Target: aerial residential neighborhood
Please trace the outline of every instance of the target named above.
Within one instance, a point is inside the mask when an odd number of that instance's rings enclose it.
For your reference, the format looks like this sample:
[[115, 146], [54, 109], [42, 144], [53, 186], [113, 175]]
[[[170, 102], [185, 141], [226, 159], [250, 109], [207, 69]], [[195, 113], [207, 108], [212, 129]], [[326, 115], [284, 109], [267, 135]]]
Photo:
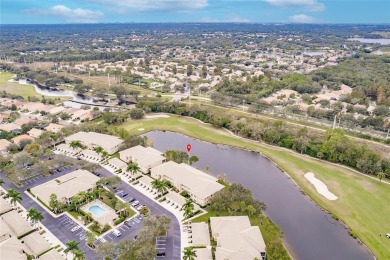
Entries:
[[263, 0], [259, 1], [193, 0], [114, 1], [102, 0], [75, 1], [59, 0], [1, 1], [0, 17], [0, 260], [273, 260], [390, 260], [390, 11], [389, 0], [332, 1], [328, 0]]

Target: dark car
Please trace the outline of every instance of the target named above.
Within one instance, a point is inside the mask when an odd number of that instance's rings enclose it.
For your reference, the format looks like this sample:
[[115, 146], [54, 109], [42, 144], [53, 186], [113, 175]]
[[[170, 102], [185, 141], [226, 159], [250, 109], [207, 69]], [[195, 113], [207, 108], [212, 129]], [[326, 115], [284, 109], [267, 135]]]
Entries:
[[157, 251], [157, 256], [165, 256], [165, 252], [163, 251], [159, 251], [158, 253]]
[[129, 196], [128, 195], [128, 193], [124, 193], [120, 196], [123, 197]]
[[129, 227], [132, 227], [133, 226], [130, 221], [126, 221], [123, 223]]
[[131, 196], [128, 200], [130, 203], [135, 201], [136, 199], [132, 197]]

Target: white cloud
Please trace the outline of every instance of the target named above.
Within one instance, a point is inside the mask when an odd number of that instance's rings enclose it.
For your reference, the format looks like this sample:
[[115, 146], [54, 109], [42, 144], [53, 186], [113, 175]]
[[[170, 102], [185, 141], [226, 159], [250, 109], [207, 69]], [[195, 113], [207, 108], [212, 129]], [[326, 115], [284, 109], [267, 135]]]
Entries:
[[116, 9], [117, 12], [132, 11], [183, 11], [200, 9], [204, 8], [208, 6], [208, 0], [90, 0], [88, 1], [103, 5]]
[[318, 23], [319, 21], [319, 20], [311, 16], [310, 16], [303, 14], [298, 14], [289, 17], [289, 20], [294, 23]]
[[36, 15], [49, 16], [57, 16], [63, 18], [66, 22], [73, 23], [94, 23], [104, 16], [103, 12], [98, 11], [94, 11], [86, 9], [76, 8], [77, 9], [72, 9], [64, 5], [56, 5], [46, 9], [40, 8], [28, 9], [23, 11], [24, 13]]
[[216, 18], [204, 17], [201, 18], [201, 22], [210, 23], [247, 23], [251, 21], [249, 19], [238, 16], [232, 16], [226, 19], [220, 19]]
[[279, 7], [287, 7], [304, 8], [309, 11], [318, 12], [316, 11], [321, 11], [325, 10], [325, 5], [317, 0], [263, 0], [266, 2], [271, 5]]

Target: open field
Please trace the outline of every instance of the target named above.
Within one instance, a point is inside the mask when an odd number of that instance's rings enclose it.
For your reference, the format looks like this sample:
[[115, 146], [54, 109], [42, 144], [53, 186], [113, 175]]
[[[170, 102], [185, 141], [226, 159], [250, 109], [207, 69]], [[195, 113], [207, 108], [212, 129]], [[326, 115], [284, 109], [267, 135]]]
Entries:
[[[21, 96], [22, 96], [26, 101], [29, 96], [32, 97], [42, 98], [42, 95], [38, 94], [35, 90], [33, 86], [28, 85], [24, 85], [17, 83], [9, 82], [8, 80], [12, 78], [12, 73], [6, 72], [0, 72], [0, 90], [1, 92], [5, 91], [8, 93]], [[67, 99], [69, 98], [57, 97], [63, 100]], [[56, 97], [49, 97], [52, 99], [58, 98]]]
[[[345, 222], [348, 227], [369, 247], [378, 259], [390, 259], [390, 241], [385, 237], [385, 233], [390, 231], [390, 224], [389, 220], [390, 212], [390, 185], [384, 183], [356, 173], [351, 170], [329, 163], [309, 158], [293, 152], [252, 141], [240, 139], [232, 136], [224, 130], [200, 123], [194, 119], [172, 116], [168, 118], [159, 118], [127, 122], [121, 126], [132, 133], [139, 134], [154, 130], [164, 130], [177, 132], [209, 142], [229, 145], [245, 149], [257, 151], [273, 160], [278, 166], [289, 174], [299, 185], [303, 190], [321, 206]], [[308, 172], [312, 172], [327, 185], [330, 191], [340, 198], [335, 201], [330, 201], [318, 194], [313, 186], [303, 175]], [[145, 130], [138, 131], [141, 127]]]

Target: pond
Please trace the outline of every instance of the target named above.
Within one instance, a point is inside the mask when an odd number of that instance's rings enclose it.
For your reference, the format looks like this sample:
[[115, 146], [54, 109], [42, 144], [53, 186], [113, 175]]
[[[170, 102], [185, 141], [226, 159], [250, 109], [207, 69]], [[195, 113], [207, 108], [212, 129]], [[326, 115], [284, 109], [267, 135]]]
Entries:
[[375, 259], [364, 245], [359, 245], [357, 241], [348, 235], [348, 231], [343, 224], [333, 219], [330, 214], [324, 211], [312, 200], [300, 192], [300, 188], [284, 173], [276, 167], [273, 162], [257, 153], [222, 145], [218, 145], [198, 140], [176, 133], [170, 132], [155, 131], [144, 134], [154, 142], [154, 148], [164, 152], [168, 149], [175, 149], [186, 150], [186, 145], [190, 143], [192, 147], [191, 154], [199, 157], [199, 161], [193, 165], [201, 170], [209, 165], [211, 174], [216, 175], [224, 173], [230, 182], [239, 183], [252, 191], [255, 198], [264, 202], [267, 206], [266, 215], [281, 228], [285, 236], [285, 244], [290, 254], [296, 259], [307, 260], [352, 259], [356, 260]]
[[350, 38], [346, 40], [351, 41], [358, 41], [362, 43], [376, 43], [382, 45], [390, 45], [390, 39], [377, 39], [361, 38]]

